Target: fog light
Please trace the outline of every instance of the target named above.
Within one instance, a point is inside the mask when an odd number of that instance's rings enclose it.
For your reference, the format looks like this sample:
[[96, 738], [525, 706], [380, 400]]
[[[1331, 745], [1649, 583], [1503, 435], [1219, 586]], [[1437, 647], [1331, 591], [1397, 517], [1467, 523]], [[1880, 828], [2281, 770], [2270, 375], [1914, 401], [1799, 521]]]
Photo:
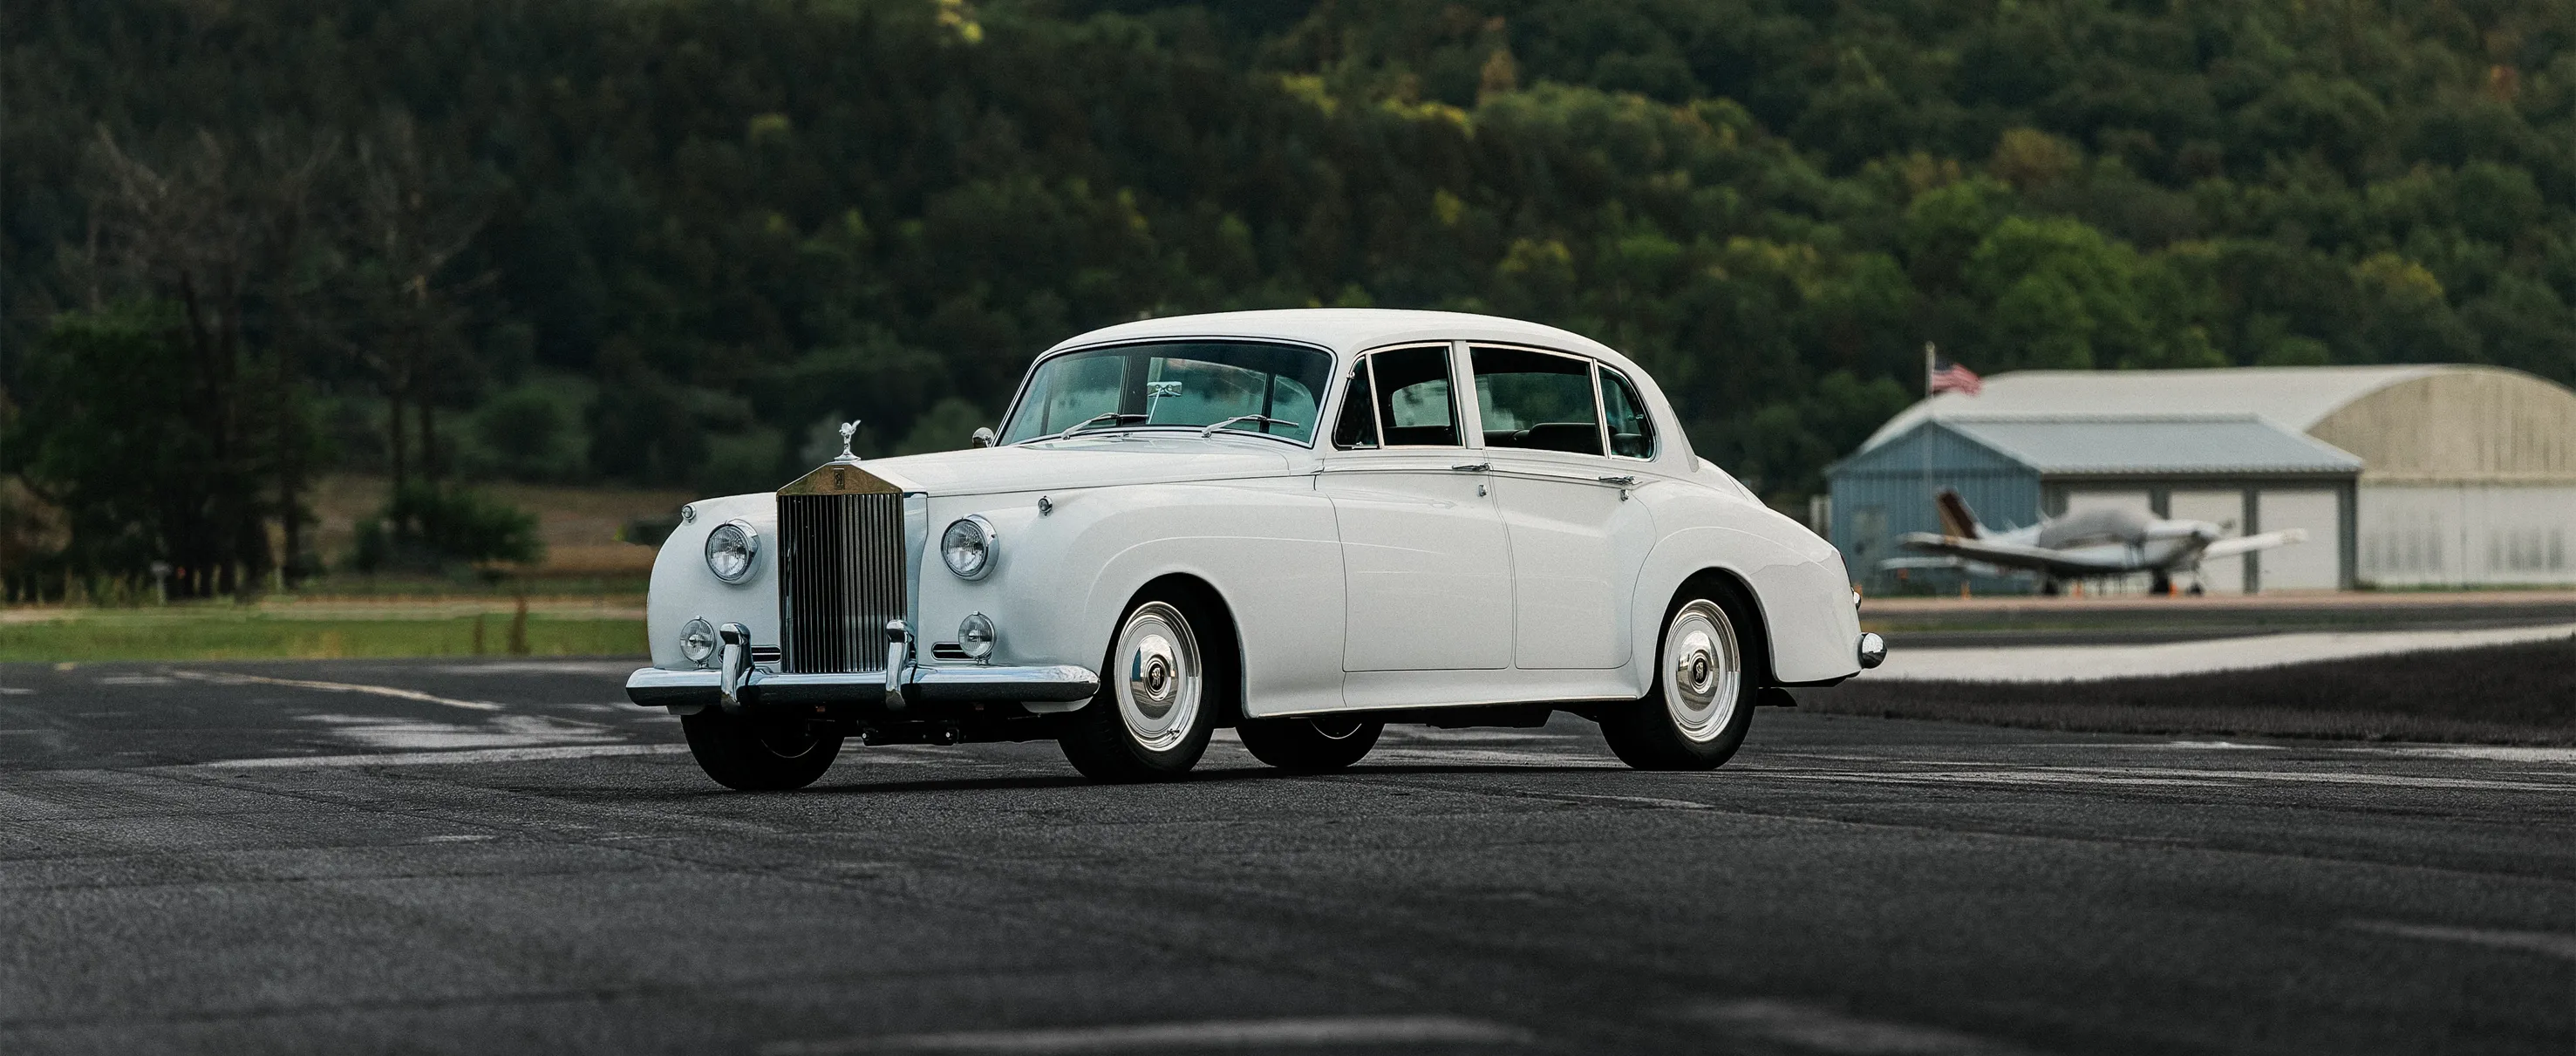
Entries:
[[980, 662], [989, 659], [995, 648], [997, 637], [997, 629], [995, 621], [978, 611], [964, 618], [958, 628], [959, 644], [962, 651], [971, 658]]
[[717, 636], [714, 628], [705, 618], [692, 618], [683, 625], [678, 638], [679, 646], [683, 655], [692, 663], [704, 668], [717, 649]]
[[1879, 667], [1887, 656], [1887, 645], [1883, 638], [1875, 633], [1864, 632], [1858, 639], [1857, 648], [1857, 661], [1864, 670]]

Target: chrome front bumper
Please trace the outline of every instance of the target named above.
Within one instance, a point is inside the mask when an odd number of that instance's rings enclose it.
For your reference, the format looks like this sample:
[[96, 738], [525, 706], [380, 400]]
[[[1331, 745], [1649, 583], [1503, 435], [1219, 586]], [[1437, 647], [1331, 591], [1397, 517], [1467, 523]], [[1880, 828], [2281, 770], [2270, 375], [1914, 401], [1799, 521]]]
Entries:
[[[782, 674], [753, 669], [742, 673], [735, 697], [746, 707], [823, 704], [856, 704], [901, 708], [906, 701], [930, 703], [983, 702], [1071, 702], [1088, 700], [1099, 692], [1097, 674], [1073, 665], [1020, 667], [906, 668], [896, 680], [881, 674]], [[632, 672], [625, 687], [634, 704], [689, 709], [723, 705], [723, 674], [716, 670], [670, 670], [647, 667]], [[889, 694], [890, 683], [900, 687], [900, 695]]]

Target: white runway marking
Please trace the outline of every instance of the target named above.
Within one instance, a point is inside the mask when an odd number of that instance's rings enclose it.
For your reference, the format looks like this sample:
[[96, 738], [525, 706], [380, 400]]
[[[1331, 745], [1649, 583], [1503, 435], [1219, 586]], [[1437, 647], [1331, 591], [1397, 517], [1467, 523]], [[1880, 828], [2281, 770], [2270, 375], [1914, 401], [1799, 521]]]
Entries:
[[332, 726], [332, 736], [361, 747], [400, 751], [435, 751], [474, 748], [530, 747], [552, 745], [622, 743], [625, 735], [603, 726], [534, 715], [498, 715], [475, 726], [386, 716], [324, 714], [299, 716], [299, 720]]
[[32, 689], [20, 687], [0, 687], [0, 696], [13, 696], [30, 695], [34, 693]]
[[1419, 765], [1442, 765], [1563, 766], [1605, 768], [1621, 768], [1625, 765], [1605, 755], [1539, 751], [1515, 751], [1471, 748], [1445, 749], [1433, 747], [1383, 749], [1371, 753], [1366, 761], [1372, 763], [1401, 763]]
[[2286, 750], [2285, 746], [2268, 744], [2243, 743], [2222, 741], [2176, 741], [2159, 744], [2139, 745], [2119, 745], [2123, 747], [2181, 750], [2226, 750], [2277, 751]]
[[1615, 801], [1669, 808], [1702, 810], [1715, 809], [1709, 805], [1693, 801], [1649, 797], [1616, 795], [1569, 793], [1551, 793], [1550, 795], [1566, 798]]
[[2139, 645], [2044, 646], [1894, 649], [1882, 666], [1859, 677], [1869, 680], [1937, 680], [1983, 682], [2054, 682], [2166, 676], [2258, 668], [2353, 657], [2481, 647], [2576, 637], [2576, 623], [2541, 626], [2477, 630], [2299, 633]]
[[2576, 934], [2467, 928], [2384, 921], [2355, 920], [2346, 922], [2352, 928], [2415, 939], [2464, 943], [2543, 954], [2569, 960], [2576, 960]]
[[1686, 1014], [1692, 1019], [1730, 1025], [1804, 1048], [1854, 1056], [1978, 1056], [2022, 1052], [2007, 1044], [1943, 1029], [1864, 1018], [1806, 1004], [1779, 1000], [1741, 1000], [1706, 1004]]
[[2082, 785], [2124, 787], [2182, 787], [2223, 788], [2234, 787], [2230, 782], [2180, 777], [2150, 777], [2024, 770], [1968, 770], [1920, 772], [1916, 773], [1774, 769], [1766, 768], [1727, 768], [1738, 771], [1791, 780], [1903, 785], [1914, 784]]
[[2576, 764], [2576, 748], [2527, 747], [2472, 745], [2411, 745], [2407, 746], [2373, 746], [2340, 748], [2343, 752], [2423, 758], [2518, 763]]
[[210, 673], [174, 670], [173, 676], [224, 685], [260, 684], [338, 693], [357, 693], [423, 702], [471, 710], [486, 711], [502, 710], [502, 705], [493, 702], [460, 700], [441, 697], [419, 691], [386, 686], [297, 679], [286, 679], [235, 673]]
[[619, 756], [684, 754], [689, 750], [685, 744], [623, 744], [489, 749], [450, 751], [280, 757], [227, 760], [147, 769], [185, 771], [318, 767], [357, 767], [410, 765], [460, 765]]
[[2112, 786], [2228, 787], [2236, 781], [2456, 790], [2523, 791], [2576, 793], [2576, 783], [2314, 771], [2274, 771], [2131, 767], [2035, 767], [2015, 769], [1957, 769], [1910, 772], [1837, 770], [1747, 766], [1727, 768], [1727, 772], [1791, 779], [1893, 784], [2082, 784]]
[[590, 661], [533, 661], [524, 660], [442, 665], [431, 669], [438, 673], [452, 675], [604, 675], [627, 676], [637, 669], [650, 665], [640, 660]]
[[902, 1052], [1068, 1053], [1137, 1051], [1142, 1049], [1435, 1044], [1515, 1044], [1532, 1040], [1526, 1031], [1493, 1022], [1443, 1015], [1354, 1016], [1208, 1021], [1088, 1027], [953, 1032], [830, 1041], [773, 1043], [761, 1047], [762, 1056], [824, 1056], [845, 1053]]

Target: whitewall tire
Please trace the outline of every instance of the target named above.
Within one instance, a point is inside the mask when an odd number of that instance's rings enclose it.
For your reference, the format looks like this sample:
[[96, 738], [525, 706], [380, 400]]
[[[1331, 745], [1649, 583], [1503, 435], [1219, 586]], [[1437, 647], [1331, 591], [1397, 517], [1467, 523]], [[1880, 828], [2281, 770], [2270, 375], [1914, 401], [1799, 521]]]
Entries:
[[1603, 735], [1620, 759], [1639, 770], [1707, 770], [1723, 764], [1740, 746], [1749, 728], [1756, 684], [1748, 658], [1751, 629], [1747, 612], [1726, 590], [1686, 591], [1668, 610], [1659, 644], [1655, 679], [1647, 694], [1635, 702], [1603, 709]]
[[1141, 598], [1122, 616], [1103, 666], [1102, 689], [1090, 704], [1071, 715], [1058, 740], [1069, 761], [1086, 776], [1099, 781], [1141, 781], [1167, 779], [1185, 774], [1203, 754], [1214, 728], [1216, 689], [1198, 627], [1206, 621], [1200, 607], [1184, 596]]

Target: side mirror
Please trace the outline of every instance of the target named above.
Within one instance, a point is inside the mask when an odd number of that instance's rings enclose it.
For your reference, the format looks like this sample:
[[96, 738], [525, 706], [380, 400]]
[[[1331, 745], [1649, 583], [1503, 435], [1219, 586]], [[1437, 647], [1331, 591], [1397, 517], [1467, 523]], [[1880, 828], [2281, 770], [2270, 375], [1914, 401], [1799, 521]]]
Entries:
[[974, 430], [971, 439], [971, 446], [975, 448], [986, 448], [995, 446], [997, 439], [996, 433], [989, 427], [979, 427]]

